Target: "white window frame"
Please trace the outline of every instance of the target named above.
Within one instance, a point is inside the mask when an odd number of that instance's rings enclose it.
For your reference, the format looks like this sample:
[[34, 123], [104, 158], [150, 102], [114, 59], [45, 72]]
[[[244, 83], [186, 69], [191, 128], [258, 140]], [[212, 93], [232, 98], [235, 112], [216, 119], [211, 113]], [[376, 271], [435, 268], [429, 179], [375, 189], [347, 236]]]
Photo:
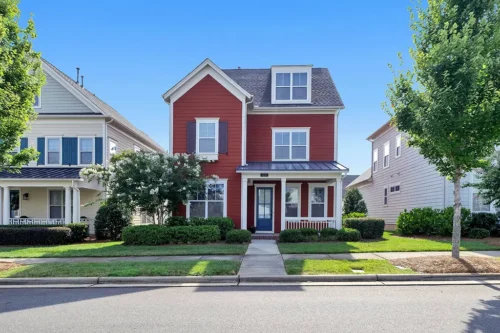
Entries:
[[[201, 158], [209, 160], [218, 160], [219, 138], [219, 118], [196, 118], [196, 154]], [[215, 153], [200, 153], [199, 148], [200, 132], [199, 127], [203, 123], [215, 124]]]
[[142, 149], [138, 146], [134, 144], [133, 147], [135, 153], [140, 152]]
[[[47, 218], [50, 219], [59, 219], [64, 220], [65, 218], [65, 190], [60, 188], [47, 188]], [[50, 203], [50, 192], [53, 191], [62, 192], [62, 203], [61, 208], [62, 206], [61, 218], [52, 218], [50, 215], [50, 207], [52, 206]]]
[[285, 188], [296, 188], [298, 191], [298, 199], [297, 206], [298, 204], [297, 211], [297, 216], [286, 216], [286, 204], [287, 206], [286, 198], [286, 194], [285, 197], [285, 217], [288, 218], [300, 218], [301, 216], [301, 184], [299, 183], [287, 183]]
[[[78, 157], [77, 162], [78, 160], [78, 165], [90, 165], [95, 163], [95, 137], [87, 136], [80, 136], [82, 137], [78, 137]], [[82, 164], [81, 161], [81, 145], [80, 143], [81, 139], [91, 139], [92, 141], [92, 162], [89, 164]]]
[[[385, 169], [389, 167], [390, 163], [390, 141], [389, 141], [385, 143], [383, 147], [384, 148], [383, 155], [383, 169]], [[387, 158], [387, 166], [386, 163], [386, 156]], [[386, 152], [386, 146], [387, 148], [387, 155]]]
[[[108, 152], [110, 157], [118, 153], [118, 145], [116, 140], [110, 138], [108, 141], [108, 147], [109, 151]], [[115, 150], [113, 153], [111, 150], [111, 144], [114, 144], [115, 146]]]
[[227, 187], [228, 180], [226, 179], [218, 179], [217, 181], [211, 180], [207, 180], [206, 182], [205, 193], [205, 200], [189, 200], [186, 206], [186, 218], [190, 219], [190, 209], [191, 201], [200, 202], [205, 202], [205, 218], [209, 217], [208, 216], [208, 202], [214, 201], [212, 200], [208, 200], [208, 185], [219, 184], [223, 184], [224, 186], [223, 213], [223, 217], [227, 217], [227, 204], [228, 204], [227, 200], [228, 186]]
[[[494, 205], [494, 202], [487, 206], [490, 208], [487, 210], [474, 210], [474, 195], [476, 194], [480, 197], [479, 191], [478, 189], [474, 187], [469, 187], [471, 188], [470, 197], [470, 204], [471, 212], [476, 213], [496, 213], [496, 209]], [[469, 182], [472, 184], [477, 183], [476, 177], [477, 173], [477, 171], [472, 171], [471, 173], [470, 171]]]
[[17, 146], [11, 151], [11, 154], [15, 154], [13, 155], [20, 153], [20, 146], [21, 145]]
[[[272, 127], [272, 161], [309, 161], [310, 155], [310, 127], [285, 128], [279, 127]], [[286, 132], [290, 133], [290, 139], [289, 137], [290, 142], [289, 147], [289, 159], [275, 159], [275, 134], [278, 133], [286, 133]], [[304, 131], [306, 134], [306, 159], [292, 159], [292, 133], [303, 133]]]
[[[309, 219], [312, 220], [317, 219], [322, 220], [327, 218], [328, 210], [328, 185], [323, 183], [319, 183], [317, 184], [311, 183], [310, 185], [309, 183], [308, 204], [309, 206], [308, 211]], [[311, 196], [313, 188], [324, 188], [324, 194], [325, 192], [324, 201], [324, 216], [322, 217], [312, 217], [312, 196]]]
[[[396, 183], [394, 184], [393, 184], [388, 187], [389, 189], [389, 194], [399, 194], [401, 191], [401, 185], [400, 183]], [[396, 191], [396, 186], [399, 186], [399, 190]], [[391, 190], [394, 188], [394, 191]]]
[[373, 173], [376, 173], [378, 171], [379, 167], [379, 162], [378, 158], [379, 156], [379, 152], [378, 148], [377, 148], [373, 150], [373, 156], [372, 167]]
[[35, 106], [34, 104], [33, 107], [35, 109], [39, 109], [43, 106], [41, 106], [42, 102], [41, 97], [41, 91], [40, 94], [36, 95], [38, 96], [38, 104]]
[[[271, 91], [272, 104], [311, 104], [311, 82], [312, 66], [307, 66], [274, 66], [271, 68], [272, 82], [272, 93]], [[303, 100], [293, 100], [293, 73], [307, 73], [307, 99]], [[276, 100], [276, 74], [281, 73], [290, 74], [290, 100]]]
[[[395, 158], [399, 158], [401, 156], [402, 150], [402, 138], [401, 134], [400, 134], [396, 136], [395, 149]], [[399, 155], [398, 152], [398, 147], [399, 149]]]
[[[45, 165], [55, 166], [59, 166], [62, 165], [62, 137], [60, 136], [47, 136], [49, 137], [45, 137]], [[48, 155], [49, 153], [49, 148], [48, 143], [49, 139], [59, 139], [59, 163], [57, 164], [53, 164], [49, 163]]]
[[388, 187], [386, 186], [384, 187], [383, 188], [383, 206], [386, 207], [389, 205], [389, 192], [390, 192]]

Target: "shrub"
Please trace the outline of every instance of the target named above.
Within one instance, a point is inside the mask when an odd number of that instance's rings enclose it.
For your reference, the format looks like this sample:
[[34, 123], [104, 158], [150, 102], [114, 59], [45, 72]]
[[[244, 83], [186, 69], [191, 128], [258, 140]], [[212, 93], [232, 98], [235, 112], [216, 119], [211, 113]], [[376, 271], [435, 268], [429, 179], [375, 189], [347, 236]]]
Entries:
[[316, 229], [312, 228], [302, 228], [298, 230], [300, 230], [304, 238], [304, 241], [317, 241], [318, 239], [318, 232]]
[[182, 216], [171, 216], [166, 219], [166, 225], [170, 227], [177, 226], [186, 226], [188, 225], [188, 221], [186, 217]]
[[354, 212], [350, 212], [352, 213], [344, 214], [342, 217], [343, 220], [350, 218], [362, 218], [368, 216], [364, 213]]
[[325, 228], [320, 231], [320, 240], [325, 241], [331, 241], [336, 239], [336, 235], [338, 232], [338, 230], [334, 228]]
[[217, 242], [220, 238], [220, 232], [218, 227], [209, 225], [203, 226], [185, 226], [169, 227], [162, 225], [146, 225], [142, 226], [130, 226], [123, 229], [123, 240], [125, 245], [154, 245], [177, 244], [198, 243]]
[[69, 243], [71, 235], [71, 229], [64, 227], [22, 227], [20, 228], [11, 227], [7, 228], [0, 228], [0, 245], [60, 245]]
[[490, 231], [486, 229], [482, 228], [473, 228], [469, 230], [469, 237], [472, 238], [477, 239], [481, 239], [486, 238], [490, 236]]
[[227, 233], [226, 238], [226, 242], [229, 243], [246, 243], [251, 241], [251, 232], [247, 230], [232, 230]]
[[469, 226], [471, 229], [474, 228], [480, 228], [485, 229], [490, 231], [490, 232], [495, 230], [497, 226], [498, 220], [498, 218], [496, 214], [492, 213], [472, 213], [471, 218]]
[[350, 228], [341, 228], [337, 233], [337, 239], [341, 241], [348, 241], [353, 242], [362, 240], [361, 239], [361, 234], [359, 230]]
[[[437, 220], [433, 227], [433, 228], [429, 234], [443, 236], [451, 236], [453, 231], [453, 223], [454, 207], [448, 207], [441, 211], [442, 220]], [[461, 208], [461, 226], [462, 234], [465, 235], [468, 230], [468, 226], [471, 220], [471, 211], [465, 208]]]
[[353, 212], [366, 213], [367, 213], [366, 203], [364, 201], [361, 192], [356, 188], [347, 191], [343, 201], [343, 214], [348, 214]]
[[121, 239], [122, 231], [126, 226], [130, 225], [132, 215], [130, 211], [117, 203], [113, 200], [109, 200], [101, 206], [97, 212], [94, 225], [95, 227], [95, 235], [98, 240], [104, 240], [106, 239], [117, 240]]
[[[445, 210], [433, 209], [429, 207], [423, 208], [415, 208], [409, 211], [405, 210], [399, 216], [396, 223], [398, 232], [403, 235], [432, 235], [449, 236], [452, 234], [453, 226], [453, 207], [447, 207]], [[462, 208], [462, 230], [466, 230], [470, 219], [470, 210]]]
[[71, 242], [77, 243], [79, 242], [83, 242], [89, 235], [89, 225], [86, 223], [72, 223], [65, 226], [68, 227], [71, 231]]
[[370, 218], [347, 218], [343, 223], [343, 227], [348, 228], [359, 230], [363, 239], [377, 239], [382, 237], [384, 232], [385, 224], [384, 219]]
[[231, 218], [225, 217], [210, 217], [208, 218], [190, 218], [190, 224], [195, 226], [206, 225], [214, 225], [218, 227], [220, 231], [220, 239], [225, 241], [227, 232], [234, 229], [234, 224]]
[[302, 233], [299, 229], [287, 229], [289, 230], [284, 230], [280, 232], [279, 239], [280, 242], [289, 243], [303, 242], [305, 239]]

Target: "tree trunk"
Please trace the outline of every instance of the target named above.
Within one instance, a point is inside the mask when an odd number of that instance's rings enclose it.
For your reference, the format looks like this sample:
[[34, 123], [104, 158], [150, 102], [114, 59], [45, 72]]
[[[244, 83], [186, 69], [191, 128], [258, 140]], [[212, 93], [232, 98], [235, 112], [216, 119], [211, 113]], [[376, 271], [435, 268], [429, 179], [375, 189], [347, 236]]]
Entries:
[[461, 228], [461, 200], [460, 195], [462, 174], [461, 170], [456, 170], [454, 180], [454, 211], [453, 222], [452, 245], [452, 257], [458, 259], [460, 258], [460, 250]]

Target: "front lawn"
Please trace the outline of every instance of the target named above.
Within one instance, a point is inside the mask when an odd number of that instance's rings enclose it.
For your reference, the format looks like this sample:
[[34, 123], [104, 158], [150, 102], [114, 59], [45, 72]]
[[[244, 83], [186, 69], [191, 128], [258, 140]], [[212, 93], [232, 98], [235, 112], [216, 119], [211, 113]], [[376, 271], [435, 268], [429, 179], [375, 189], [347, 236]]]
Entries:
[[[357, 242], [323, 242], [301, 243], [280, 243], [279, 247], [281, 254], [321, 254], [344, 253], [381, 252], [407, 252], [430, 251], [451, 251], [452, 247], [451, 242], [451, 238], [417, 238], [397, 236], [394, 231], [384, 232], [383, 239]], [[496, 244], [489, 244], [484, 240], [474, 240], [468, 239], [461, 242], [461, 249], [470, 251], [489, 250], [500, 250], [500, 241]]]
[[190, 245], [147, 246], [125, 246], [120, 242], [90, 242], [78, 244], [54, 246], [0, 246], [0, 258], [23, 258], [62, 257], [110, 257], [133, 256], [161, 256], [184, 255], [241, 255], [245, 254], [248, 245], [236, 244], [212, 244]]
[[240, 261], [169, 261], [167, 262], [120, 262], [98, 263], [52, 263], [28, 265], [22, 265], [2, 271], [0, 269], [0, 278], [24, 278], [47, 277], [122, 277], [145, 276], [198, 276], [221, 275], [236, 275], [239, 269]]
[[365, 272], [361, 274], [410, 274], [415, 273], [409, 269], [399, 269], [395, 267], [387, 261], [383, 260], [313, 260], [309, 259], [303, 260], [285, 260], [285, 268], [288, 275], [322, 275], [345, 274], [359, 274], [361, 273], [354, 273], [353, 270], [361, 270]]

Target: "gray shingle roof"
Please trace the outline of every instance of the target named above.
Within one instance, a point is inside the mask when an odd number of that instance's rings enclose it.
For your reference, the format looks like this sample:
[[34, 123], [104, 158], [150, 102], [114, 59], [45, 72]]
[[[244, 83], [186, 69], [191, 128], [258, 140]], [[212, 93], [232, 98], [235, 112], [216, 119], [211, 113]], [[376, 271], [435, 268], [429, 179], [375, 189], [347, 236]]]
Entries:
[[264, 171], [262, 172], [271, 171], [294, 171], [292, 172], [300, 171], [312, 172], [320, 171], [318, 172], [333, 171], [348, 171], [348, 169], [339, 163], [335, 161], [313, 162], [308, 161], [306, 162], [248, 162], [247, 165], [237, 167], [237, 171], [241, 172], [248, 171]]
[[79, 175], [81, 168], [67, 168], [63, 167], [59, 168], [41, 167], [24, 167], [20, 169], [20, 173], [12, 173], [5, 171], [0, 171], [0, 179], [81, 179], [80, 175]]
[[343, 194], [342, 192], [343, 198], [347, 192], [347, 191], [346, 187], [358, 177], [360, 175], [346, 175], [343, 179], [342, 185], [343, 189]]
[[271, 77], [271, 69], [225, 69], [222, 71], [249, 93], [254, 96], [254, 103], [255, 107], [302, 107], [306, 106], [331, 107], [345, 107], [330, 74], [328, 68], [312, 68], [311, 89], [311, 104], [271, 104], [271, 89], [272, 84]]

